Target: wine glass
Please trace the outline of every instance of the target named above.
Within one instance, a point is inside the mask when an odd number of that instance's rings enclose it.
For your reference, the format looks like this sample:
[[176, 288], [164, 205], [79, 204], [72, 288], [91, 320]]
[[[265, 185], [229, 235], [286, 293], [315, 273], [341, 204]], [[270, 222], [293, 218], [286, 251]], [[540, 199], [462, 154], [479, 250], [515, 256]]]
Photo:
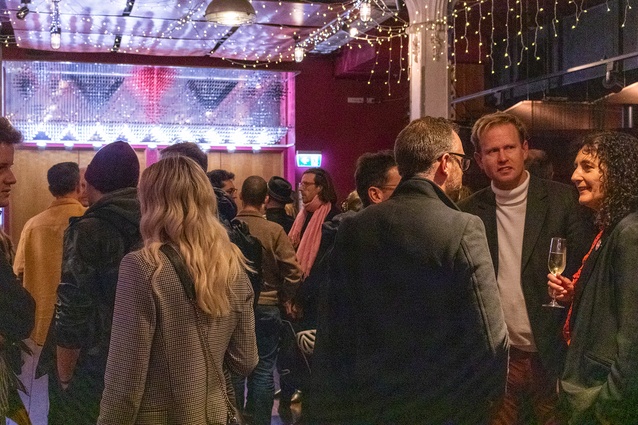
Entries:
[[[553, 237], [551, 240], [548, 261], [549, 272], [555, 276], [559, 275], [564, 271], [566, 264], [566, 239], [557, 237]], [[552, 301], [546, 304], [543, 304], [544, 307], [563, 308], [563, 306], [557, 303], [555, 296], [555, 291], [552, 291]]]

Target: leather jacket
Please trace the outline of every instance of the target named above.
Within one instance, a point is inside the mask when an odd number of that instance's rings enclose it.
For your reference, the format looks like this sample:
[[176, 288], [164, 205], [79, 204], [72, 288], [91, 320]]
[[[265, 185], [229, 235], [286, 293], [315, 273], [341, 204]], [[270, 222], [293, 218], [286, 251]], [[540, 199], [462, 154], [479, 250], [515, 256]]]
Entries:
[[[76, 371], [87, 370], [97, 375], [103, 375], [105, 369], [109, 346], [114, 302], [120, 262], [127, 253], [141, 247], [141, 237], [139, 232], [140, 210], [136, 188], [124, 188], [107, 194], [89, 208], [82, 217], [71, 218], [69, 227], [65, 233], [61, 281], [59, 286], [54, 318], [44, 351], [50, 353], [47, 357], [52, 358], [51, 351], [55, 351], [55, 345], [72, 349], [81, 349]], [[39, 364], [39, 372], [47, 374], [46, 359]]]

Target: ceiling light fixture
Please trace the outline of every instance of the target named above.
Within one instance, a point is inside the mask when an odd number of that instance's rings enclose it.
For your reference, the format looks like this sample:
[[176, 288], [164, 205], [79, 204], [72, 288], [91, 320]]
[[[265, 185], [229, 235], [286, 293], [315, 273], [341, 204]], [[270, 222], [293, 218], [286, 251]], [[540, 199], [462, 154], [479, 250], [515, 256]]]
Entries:
[[16, 18], [20, 20], [24, 20], [29, 13], [30, 11], [28, 7], [28, 3], [30, 3], [30, 0], [26, 0], [21, 3], [21, 4], [17, 12], [16, 13]]
[[299, 45], [297, 45], [294, 49], [294, 59], [296, 63], [299, 63], [303, 61], [305, 55], [305, 51], [304, 48]]
[[53, 0], [53, 8], [52, 21], [50, 31], [50, 44], [52, 49], [57, 50], [61, 47], [61, 26], [60, 22], [59, 1], [61, 0]]
[[368, 0], [364, 0], [360, 5], [359, 10], [359, 19], [363, 22], [368, 22], [371, 18], [371, 14], [372, 8], [371, 4]]
[[256, 11], [248, 0], [212, 0], [210, 4], [207, 7], [205, 13], [205, 18], [207, 21], [221, 25], [233, 27], [254, 24], [256, 17]]
[[606, 66], [606, 73], [603, 79], [602, 84], [605, 89], [609, 90], [613, 93], [618, 93], [624, 89], [624, 85], [620, 78], [619, 73], [615, 66], [614, 62], [609, 62]]

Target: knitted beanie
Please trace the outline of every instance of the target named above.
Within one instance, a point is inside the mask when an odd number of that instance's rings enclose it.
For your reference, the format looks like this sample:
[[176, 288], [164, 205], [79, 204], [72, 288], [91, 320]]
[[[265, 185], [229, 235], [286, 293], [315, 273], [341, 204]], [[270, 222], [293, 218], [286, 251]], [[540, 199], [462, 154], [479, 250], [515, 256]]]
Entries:
[[101, 148], [94, 157], [87, 167], [85, 174], [85, 179], [89, 184], [102, 193], [108, 193], [120, 189], [128, 187], [136, 187], [138, 182], [140, 170], [139, 161], [135, 152], [128, 143], [121, 141], [116, 141]]

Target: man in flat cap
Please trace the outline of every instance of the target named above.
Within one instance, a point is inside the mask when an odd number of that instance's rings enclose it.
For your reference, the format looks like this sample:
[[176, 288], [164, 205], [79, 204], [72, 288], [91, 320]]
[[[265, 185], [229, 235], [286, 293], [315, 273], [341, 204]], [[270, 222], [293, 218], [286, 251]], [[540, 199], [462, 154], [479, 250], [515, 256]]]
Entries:
[[39, 366], [40, 373], [49, 373], [49, 388], [50, 398], [49, 425], [68, 424], [95, 424], [98, 417], [110, 337], [115, 294], [120, 262], [124, 255], [140, 246], [141, 238], [139, 231], [140, 211], [136, 188], [140, 170], [138, 157], [128, 143], [118, 141], [105, 146], [99, 150], [88, 166], [85, 175], [87, 185], [86, 189], [90, 206], [82, 217], [72, 218], [65, 234], [61, 281], [59, 287], [54, 319], [45, 347]]

